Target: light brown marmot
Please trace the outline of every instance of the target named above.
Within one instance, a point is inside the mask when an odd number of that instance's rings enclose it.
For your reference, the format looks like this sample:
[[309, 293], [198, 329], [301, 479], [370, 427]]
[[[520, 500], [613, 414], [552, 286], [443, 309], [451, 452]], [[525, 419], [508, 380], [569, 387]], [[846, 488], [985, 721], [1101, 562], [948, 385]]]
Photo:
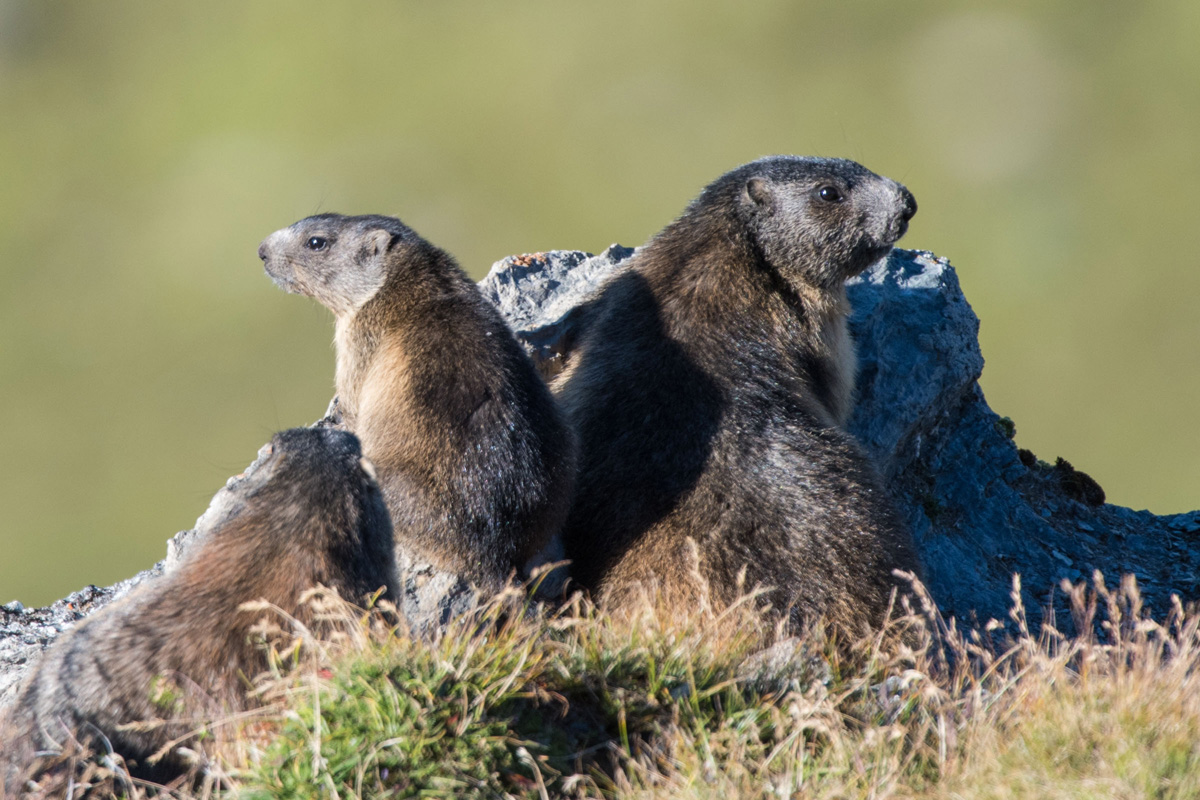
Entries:
[[501, 317], [448, 253], [427, 242], [398, 220], [390, 217], [323, 214], [302, 220], [269, 236], [258, 249], [268, 274], [283, 289], [315, 298], [335, 313], [337, 403], [345, 426], [361, 438], [364, 451], [375, 465], [395, 528], [397, 547], [412, 558], [467, 577], [491, 591], [543, 550], [560, 530], [568, 508], [574, 476], [573, 439], [549, 390]]
[[745, 587], [768, 587], [771, 606], [799, 623], [821, 617], [854, 634], [881, 621], [894, 585], [893, 569], [917, 570], [913, 542], [870, 461], [841, 426], [851, 411], [855, 359], [845, 320], [849, 309], [843, 282], [887, 255], [916, 211], [910, 191], [847, 160], [775, 156], [739, 167], [707, 186], [678, 219], [650, 240], [583, 310], [583, 333], [554, 389], [580, 439], [576, 497], [563, 536], [574, 577], [615, 608], [636, 589], [653, 587], [663, 607], [683, 611], [733, 601], [744, 569]]
[[332, 429], [294, 429], [275, 435], [267, 459], [244, 478], [221, 490], [236, 493], [235, 512], [194, 543], [173, 572], [145, 583], [61, 636], [26, 680], [4, 728], [11, 737], [0, 750], [10, 758], [9, 783], [39, 771], [35, 752], [55, 753], [73, 741], [103, 753], [108, 747], [124, 757], [133, 776], [165, 783], [191, 767], [175, 748], [155, 763], [150, 758], [167, 744], [202, 751], [205, 744], [194, 736], [197, 727], [244, 707], [247, 681], [267, 668], [266, 655], [249, 631], [264, 612], [238, 609], [243, 604], [262, 598], [309, 625], [309, 608], [297, 602], [304, 592], [317, 584], [336, 589], [344, 600], [360, 602], [382, 589], [384, 598], [398, 598], [391, 525], [378, 487], [353, 435]]

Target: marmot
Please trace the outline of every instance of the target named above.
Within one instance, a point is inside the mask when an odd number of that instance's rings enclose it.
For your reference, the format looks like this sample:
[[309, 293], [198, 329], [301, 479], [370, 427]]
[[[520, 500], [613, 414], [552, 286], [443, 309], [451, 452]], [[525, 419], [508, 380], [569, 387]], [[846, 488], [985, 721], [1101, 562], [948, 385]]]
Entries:
[[360, 602], [379, 591], [393, 602], [398, 598], [391, 523], [370, 466], [353, 434], [331, 429], [295, 429], [274, 436], [269, 456], [255, 471], [221, 491], [237, 493], [238, 510], [193, 545], [173, 572], [152, 580], [80, 623], [56, 642], [28, 678], [9, 714], [10, 747], [0, 748], [10, 756], [10, 786], [16, 772], [37, 774], [36, 751], [56, 752], [74, 742], [102, 751], [109, 748], [123, 756], [134, 776], [165, 783], [189, 769], [186, 759], [172, 748], [156, 763], [151, 757], [165, 747], [204, 748], [194, 733], [206, 722], [244, 707], [247, 681], [267, 668], [266, 656], [249, 631], [264, 613], [238, 607], [261, 598], [310, 625], [309, 607], [298, 604], [301, 594], [318, 583], [334, 589], [347, 601]]
[[855, 358], [846, 323], [848, 304], [843, 282], [888, 254], [917, 208], [908, 189], [849, 160], [774, 156], [734, 169], [705, 188], [679, 218], [651, 239], [583, 308], [585, 327], [565, 370], [551, 385], [579, 436], [579, 468], [575, 500], [562, 536], [575, 578], [616, 608], [634, 587], [653, 588], [668, 611], [733, 600], [739, 583], [766, 588], [772, 607], [798, 622], [821, 617], [855, 633], [882, 620], [894, 581], [892, 569], [917, 570], [913, 542], [870, 461], [841, 426], [851, 411]]
[[409, 557], [467, 577], [482, 588], [494, 590], [545, 548], [559, 532], [567, 512], [574, 478], [574, 440], [548, 388], [502, 318], [448, 253], [430, 244], [394, 217], [323, 214], [306, 218], [267, 237], [258, 250], [267, 273], [283, 289], [315, 298], [335, 313], [337, 404], [345, 426], [360, 437], [365, 453], [375, 464], [395, 529], [397, 547]]

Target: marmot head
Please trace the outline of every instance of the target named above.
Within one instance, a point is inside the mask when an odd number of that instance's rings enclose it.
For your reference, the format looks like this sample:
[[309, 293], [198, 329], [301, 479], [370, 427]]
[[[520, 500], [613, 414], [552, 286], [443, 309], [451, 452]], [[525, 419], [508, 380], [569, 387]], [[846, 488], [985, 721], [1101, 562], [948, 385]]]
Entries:
[[751, 243], [767, 263], [785, 275], [824, 288], [838, 285], [886, 255], [905, 232], [918, 206], [912, 194], [903, 186], [850, 160], [774, 155], [739, 167], [708, 186], [692, 206], [732, 207]]
[[371, 463], [363, 457], [357, 436], [334, 428], [298, 428], [277, 433], [263, 451], [260, 463], [243, 477], [230, 483], [222, 491], [234, 494], [230, 505], [237, 509], [217, 524], [208, 541], [231, 540], [245, 536], [262, 536], [266, 530], [285, 538], [287, 547], [304, 547], [316, 552], [365, 553], [377, 557], [380, 564], [391, 565], [393, 546], [392, 525]]
[[277, 285], [289, 292], [303, 294], [314, 298], [340, 316], [351, 314], [372, 298], [388, 279], [392, 252], [401, 247], [430, 247], [417, 234], [397, 219], [380, 215], [346, 216], [331, 213], [308, 217], [270, 235], [260, 245], [258, 252], [267, 273]]

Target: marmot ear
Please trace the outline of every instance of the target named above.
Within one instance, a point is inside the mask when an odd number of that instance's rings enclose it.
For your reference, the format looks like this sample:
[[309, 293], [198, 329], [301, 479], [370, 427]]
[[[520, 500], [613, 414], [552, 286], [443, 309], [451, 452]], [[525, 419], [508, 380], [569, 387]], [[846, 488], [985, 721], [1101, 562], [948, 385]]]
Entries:
[[378, 255], [385, 254], [398, 244], [404, 237], [400, 234], [392, 234], [387, 231], [379, 230], [372, 233], [371, 245], [374, 255]]
[[767, 179], [760, 177], [754, 177], [747, 180], [745, 187], [745, 193], [752, 202], [760, 206], [766, 206], [770, 205], [772, 197], [772, 193]]
[[382, 230], [376, 230], [371, 234], [370, 243], [370, 247], [373, 254], [377, 256], [386, 253], [390, 248], [393, 237], [389, 232]]

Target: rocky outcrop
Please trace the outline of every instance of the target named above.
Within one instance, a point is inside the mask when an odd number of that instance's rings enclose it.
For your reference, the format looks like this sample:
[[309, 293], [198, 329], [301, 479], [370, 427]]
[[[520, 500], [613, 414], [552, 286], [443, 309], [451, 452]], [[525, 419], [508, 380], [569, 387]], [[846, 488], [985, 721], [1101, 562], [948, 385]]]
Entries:
[[926, 253], [897, 251], [888, 262], [851, 281], [852, 329], [860, 350], [859, 399], [849, 427], [877, 460], [911, 524], [925, 566], [928, 586], [944, 613], [967, 619], [1004, 619], [1009, 607], [1013, 572], [1021, 574], [1025, 606], [1036, 616], [1063, 580], [1089, 580], [1096, 569], [1113, 581], [1126, 572], [1136, 574], [1146, 602], [1162, 612], [1173, 592], [1186, 600], [1200, 598], [1200, 512], [1162, 516], [1105, 504], [1101, 487], [1061, 458], [1042, 460], [1014, 445], [1015, 423], [991, 411], [977, 382], [984, 366], [977, 339], [978, 321], [965, 301], [950, 263]]
[[[1052, 464], [1015, 447], [1013, 422], [992, 412], [977, 382], [984, 366], [977, 339], [978, 321], [962, 294], [952, 266], [931, 254], [896, 250], [889, 259], [849, 282], [853, 332], [859, 351], [858, 398], [850, 429], [877, 462], [910, 524], [924, 562], [928, 587], [944, 613], [968, 621], [1006, 618], [1014, 572], [1021, 574], [1025, 605], [1037, 623], [1037, 611], [1048, 604], [1061, 580], [1084, 581], [1097, 569], [1113, 579], [1124, 573], [1135, 573], [1149, 607], [1164, 609], [1172, 592], [1186, 601], [1200, 598], [1200, 512], [1161, 516], [1105, 504], [1100, 486], [1059, 458]], [[579, 323], [578, 305], [634, 251], [615, 245], [598, 256], [567, 250], [518, 256], [499, 261], [479, 286], [500, 310], [547, 375], [555, 375], [570, 356]], [[0, 705], [23, 670], [59, 631], [165, 567], [219, 515], [231, 509], [213, 508], [200, 518], [195, 530], [181, 533], [170, 542], [167, 563], [108, 589], [89, 587], [43, 610], [0, 606]], [[471, 592], [464, 582], [423, 565], [411, 565], [405, 574], [404, 610], [418, 627], [432, 628], [471, 604]], [[337, 424], [336, 413], [316, 424]]]

